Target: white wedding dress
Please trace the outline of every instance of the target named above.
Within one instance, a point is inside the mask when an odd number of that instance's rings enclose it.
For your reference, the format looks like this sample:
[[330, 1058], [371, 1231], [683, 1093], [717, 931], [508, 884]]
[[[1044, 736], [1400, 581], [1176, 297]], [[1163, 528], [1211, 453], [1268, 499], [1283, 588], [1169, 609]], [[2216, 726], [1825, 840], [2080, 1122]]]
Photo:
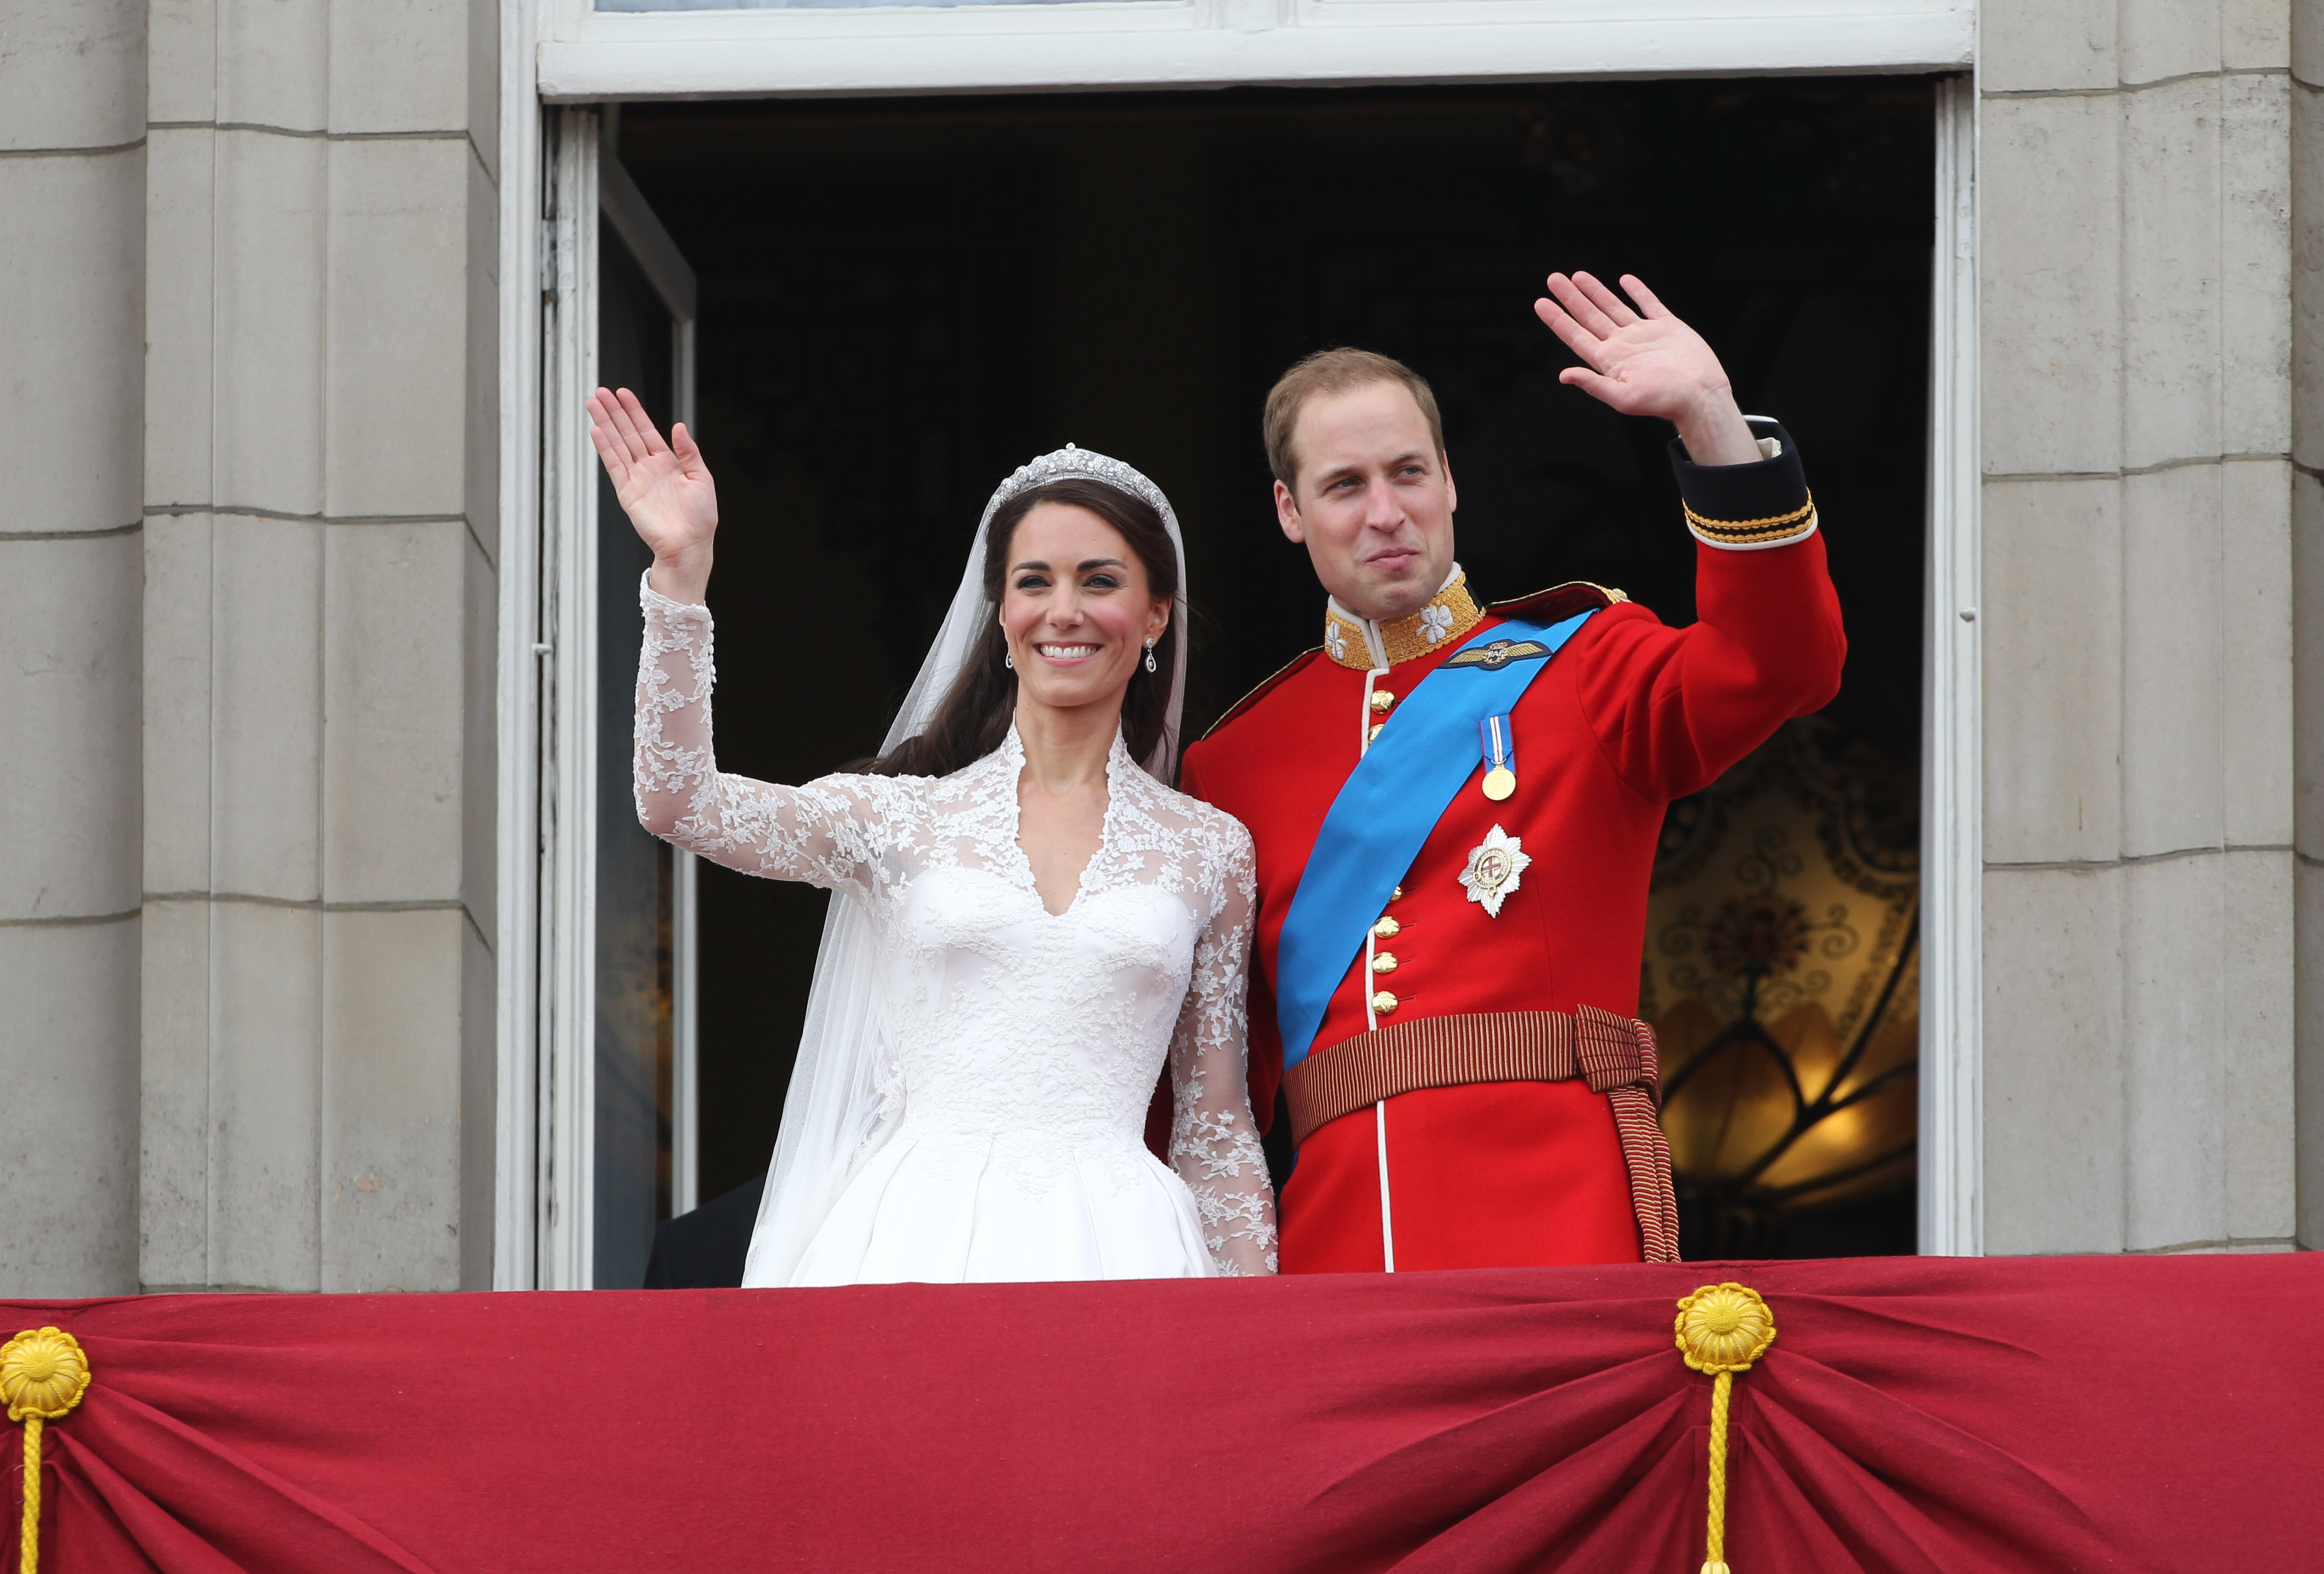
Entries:
[[[1246, 973], [1256, 904], [1252, 840], [1238, 821], [1155, 781], [1115, 740], [1102, 836], [1066, 912], [1047, 911], [1017, 836], [1023, 750], [1013, 728], [999, 750], [945, 778], [835, 775], [793, 788], [718, 773], [711, 746], [712, 621], [706, 608], [671, 602], [647, 588], [636, 722], [635, 779], [641, 818], [660, 800], [674, 843], [748, 874], [808, 881], [864, 904], [879, 934], [881, 1140], [856, 1161], [784, 1284], [1173, 1277], [1275, 1271], [1275, 1205], [1245, 1084]], [[1168, 1168], [1143, 1143], [1146, 1109], [1167, 1059], [1175, 1096]]]

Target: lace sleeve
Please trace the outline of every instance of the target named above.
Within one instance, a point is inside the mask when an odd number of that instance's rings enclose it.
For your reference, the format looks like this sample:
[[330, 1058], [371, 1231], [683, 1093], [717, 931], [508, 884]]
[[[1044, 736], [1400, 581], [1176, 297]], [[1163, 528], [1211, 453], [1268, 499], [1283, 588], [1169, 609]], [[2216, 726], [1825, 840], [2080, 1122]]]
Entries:
[[712, 618], [707, 607], [671, 602], [641, 581], [644, 634], [638, 676], [633, 756], [633, 784], [639, 820], [648, 831], [720, 864], [752, 875], [804, 881], [870, 897], [887, 832], [887, 805], [878, 778], [835, 775], [797, 788], [718, 772], [715, 762], [711, 711], [715, 677]]
[[1275, 1273], [1277, 1266], [1275, 1198], [1250, 1105], [1246, 1078], [1247, 974], [1257, 905], [1252, 842], [1247, 831], [1231, 820], [1224, 898], [1196, 944], [1189, 990], [1177, 1024], [1171, 1050], [1174, 1108], [1170, 1148], [1171, 1163], [1192, 1193], [1202, 1219], [1208, 1248], [1220, 1275], [1242, 1275]]

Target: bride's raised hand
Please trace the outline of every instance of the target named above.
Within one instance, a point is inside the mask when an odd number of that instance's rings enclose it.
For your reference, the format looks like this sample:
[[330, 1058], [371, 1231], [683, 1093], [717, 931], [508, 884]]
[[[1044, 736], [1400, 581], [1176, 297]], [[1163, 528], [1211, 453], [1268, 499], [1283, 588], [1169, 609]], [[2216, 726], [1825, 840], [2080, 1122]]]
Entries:
[[717, 515], [715, 484], [698, 447], [682, 422], [675, 425], [666, 444], [633, 392], [598, 388], [586, 401], [591, 419], [590, 435], [627, 516], [655, 557], [650, 581], [658, 593], [685, 603], [701, 603], [709, 575]]

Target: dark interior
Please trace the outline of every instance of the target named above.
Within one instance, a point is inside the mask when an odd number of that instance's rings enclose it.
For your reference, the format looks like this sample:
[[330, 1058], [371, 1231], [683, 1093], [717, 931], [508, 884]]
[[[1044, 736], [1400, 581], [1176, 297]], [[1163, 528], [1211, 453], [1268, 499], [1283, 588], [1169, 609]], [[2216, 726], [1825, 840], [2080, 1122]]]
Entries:
[[[1188, 736], [1317, 637], [1321, 598], [1303, 555], [1276, 529], [1258, 428], [1262, 395], [1288, 363], [1319, 346], [1358, 344], [1403, 358], [1434, 382], [1461, 492], [1460, 557], [1482, 597], [1506, 597], [1574, 577], [1620, 586], [1672, 623], [1691, 620], [1692, 558], [1657, 424], [1622, 419], [1555, 381], [1569, 356], [1529, 311], [1550, 268], [1637, 272], [1720, 350], [1746, 409], [1785, 420], [1807, 461], [1851, 636], [1845, 687], [1828, 714], [1863, 751], [1907, 774], [1918, 769], [1933, 104], [1928, 78], [1879, 78], [625, 106], [609, 112], [609, 141], [700, 276], [698, 432], [720, 485], [718, 750], [724, 769], [799, 782], [873, 750], [943, 612], [987, 493], [1017, 464], [1069, 440], [1129, 459], [1168, 491], [1185, 526], [1194, 615]], [[700, 888], [701, 1196], [711, 1198], [762, 1171], [774, 1137], [825, 904], [822, 893], [704, 869]], [[1778, 1242], [1783, 1255], [1913, 1248], [1910, 1185], [1898, 1194]]]

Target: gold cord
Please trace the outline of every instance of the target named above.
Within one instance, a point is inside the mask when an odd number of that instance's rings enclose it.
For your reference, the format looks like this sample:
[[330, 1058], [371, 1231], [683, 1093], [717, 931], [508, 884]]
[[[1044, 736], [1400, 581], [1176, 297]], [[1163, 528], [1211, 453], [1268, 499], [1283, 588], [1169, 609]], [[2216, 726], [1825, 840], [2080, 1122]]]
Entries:
[[1780, 530], [1803, 525], [1816, 511], [1812, 498], [1798, 508], [1784, 514], [1738, 520], [1719, 520], [1701, 514], [1683, 502], [1683, 511], [1689, 521], [1701, 529], [1720, 533], [1756, 530]]
[[1724, 1536], [1727, 1489], [1727, 1432], [1733, 1375], [1724, 1370], [1715, 1375], [1709, 1444], [1707, 1555], [1703, 1574], [1729, 1574], [1724, 1557]]
[[42, 1432], [43, 1422], [37, 1414], [25, 1420], [23, 1430], [23, 1481], [19, 1566], [22, 1574], [37, 1574], [41, 1506]]
[[1732, 1282], [1702, 1288], [1680, 1301], [1675, 1330], [1677, 1345], [1688, 1367], [1713, 1376], [1709, 1449], [1706, 1559], [1701, 1574], [1731, 1574], [1725, 1559], [1729, 1422], [1734, 1376], [1748, 1369], [1763, 1355], [1776, 1335], [1772, 1313], [1758, 1293]]
[[38, 1574], [41, 1502], [42, 1437], [45, 1422], [62, 1417], [78, 1404], [92, 1378], [86, 1355], [74, 1337], [53, 1327], [24, 1330], [0, 1347], [0, 1398], [6, 1401], [8, 1420], [24, 1424], [19, 1574]]

